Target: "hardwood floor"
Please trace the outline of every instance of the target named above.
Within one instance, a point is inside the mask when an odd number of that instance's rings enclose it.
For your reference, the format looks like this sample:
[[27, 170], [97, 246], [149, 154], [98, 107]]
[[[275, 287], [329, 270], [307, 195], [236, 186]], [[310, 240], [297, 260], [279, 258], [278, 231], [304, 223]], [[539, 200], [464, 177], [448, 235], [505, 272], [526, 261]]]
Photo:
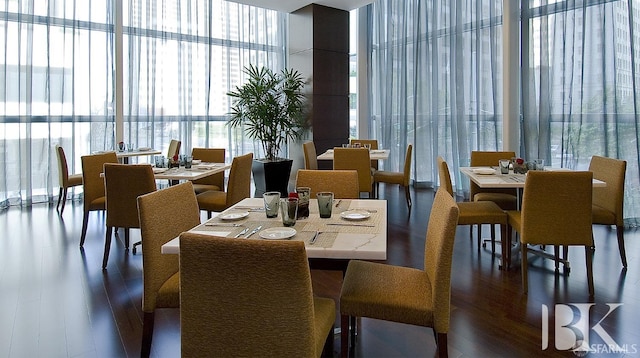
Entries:
[[[0, 357], [119, 357], [139, 355], [142, 329], [141, 294], [142, 256], [125, 252], [121, 245], [113, 245], [107, 271], [101, 270], [105, 228], [103, 215], [92, 212], [84, 250], [78, 248], [82, 219], [82, 204], [69, 201], [62, 219], [55, 210], [55, 205], [35, 205], [31, 208], [13, 207], [0, 213], [0, 308]], [[479, 357], [574, 356], [572, 352], [555, 350], [553, 311], [556, 303], [588, 303], [584, 249], [570, 249], [571, 275], [553, 274], [553, 262], [531, 257], [529, 271], [529, 295], [522, 295], [520, 268], [505, 272], [498, 270], [498, 259], [492, 256], [490, 249], [478, 249], [466, 226], [459, 226], [456, 239], [452, 275], [452, 307], [448, 346], [450, 357]], [[615, 229], [595, 227], [596, 254], [594, 259], [595, 305], [590, 312], [592, 326], [602, 319], [601, 326], [628, 354], [593, 354], [589, 356], [615, 357], [640, 355], [640, 330], [637, 325], [640, 318], [640, 234], [632, 228], [625, 232], [629, 272], [622, 271], [618, 252]], [[433, 195], [431, 189], [412, 190], [415, 205], [409, 217], [402, 189], [381, 186], [383, 198], [388, 199], [389, 215], [388, 263], [421, 268], [423, 264], [424, 237]], [[436, 351], [432, 329], [362, 318], [356, 349], [357, 357], [433, 357]], [[179, 312], [167, 309], [156, 313], [152, 357], [179, 357], [180, 351]], [[340, 273], [313, 270], [314, 288], [318, 295], [338, 298], [341, 282]], [[542, 349], [543, 305], [549, 306], [549, 349]], [[606, 342], [592, 330], [590, 345]], [[610, 302], [623, 304], [608, 315]], [[139, 230], [132, 230], [131, 243], [139, 240]], [[340, 338], [336, 335], [335, 357], [340, 348]]]

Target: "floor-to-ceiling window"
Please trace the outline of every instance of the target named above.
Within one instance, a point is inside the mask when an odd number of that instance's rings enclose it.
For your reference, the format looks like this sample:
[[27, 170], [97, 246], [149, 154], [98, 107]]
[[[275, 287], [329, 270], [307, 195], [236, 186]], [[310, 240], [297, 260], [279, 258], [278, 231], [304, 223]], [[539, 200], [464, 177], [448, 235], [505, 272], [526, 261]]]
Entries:
[[[184, 153], [195, 147], [225, 147], [229, 156], [259, 149], [252, 141], [245, 140], [241, 131], [230, 131], [224, 125], [229, 103], [226, 92], [243, 81], [242, 69], [250, 63], [279, 69], [285, 66], [286, 14], [219, 0], [173, 0], [160, 2], [149, 0], [50, 0], [46, 2], [3, 0], [0, 4], [0, 184], [0, 207], [53, 200], [58, 184], [56, 157], [53, 148], [58, 143], [65, 149], [71, 172], [80, 172], [80, 156], [97, 151], [114, 149], [116, 126], [122, 126], [123, 140], [134, 146], [149, 146], [166, 151], [170, 139], [181, 139]], [[122, 38], [123, 73], [116, 73], [116, 46], [118, 35]], [[122, 105], [124, 117], [116, 122], [116, 107]], [[115, 101], [120, 90], [122, 94], [122, 104]], [[117, 19], [122, 25], [122, 34], [117, 29]], [[115, 85], [121, 77], [122, 89]]]

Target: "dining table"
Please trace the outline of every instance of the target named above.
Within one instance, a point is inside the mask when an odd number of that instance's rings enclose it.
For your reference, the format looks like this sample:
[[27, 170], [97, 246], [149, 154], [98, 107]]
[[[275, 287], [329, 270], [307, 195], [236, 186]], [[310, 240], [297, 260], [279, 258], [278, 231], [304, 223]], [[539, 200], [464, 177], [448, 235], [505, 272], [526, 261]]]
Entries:
[[166, 179], [172, 181], [191, 180], [195, 180], [219, 173], [231, 168], [231, 163], [209, 163], [203, 162], [194, 166], [193, 164], [191, 168], [180, 167], [166, 168], [161, 168], [153, 167], [154, 175], [155, 179]]
[[[193, 228], [189, 232], [235, 239], [289, 240], [304, 241], [311, 269], [338, 270], [344, 273], [350, 259], [373, 260], [387, 260], [387, 200], [338, 199], [332, 203], [332, 214], [330, 218], [320, 218], [317, 199], [309, 199], [309, 216], [305, 218], [298, 218], [294, 226], [286, 227], [282, 224], [281, 214], [274, 218], [267, 218], [264, 209], [264, 202], [262, 198], [246, 198], [203, 223]], [[179, 236], [162, 245], [161, 254], [180, 254]]]
[[[390, 149], [370, 149], [370, 160], [388, 160], [390, 153]], [[334, 160], [334, 149], [329, 149], [316, 157], [319, 160]]]

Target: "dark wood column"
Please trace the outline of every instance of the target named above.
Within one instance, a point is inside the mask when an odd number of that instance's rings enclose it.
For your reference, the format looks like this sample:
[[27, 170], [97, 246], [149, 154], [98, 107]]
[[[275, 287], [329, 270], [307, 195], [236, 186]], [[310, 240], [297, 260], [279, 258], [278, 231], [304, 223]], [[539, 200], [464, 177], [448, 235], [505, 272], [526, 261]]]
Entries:
[[[311, 115], [312, 129], [308, 140], [313, 140], [319, 155], [327, 149], [349, 142], [349, 12], [315, 4], [311, 4], [289, 14], [289, 67], [300, 71], [304, 77], [311, 81], [306, 87], [312, 103]], [[301, 144], [290, 147], [290, 157], [294, 159], [294, 170], [304, 166], [304, 161], [296, 163], [298, 158], [303, 158]], [[332, 163], [324, 163], [326, 167]]]

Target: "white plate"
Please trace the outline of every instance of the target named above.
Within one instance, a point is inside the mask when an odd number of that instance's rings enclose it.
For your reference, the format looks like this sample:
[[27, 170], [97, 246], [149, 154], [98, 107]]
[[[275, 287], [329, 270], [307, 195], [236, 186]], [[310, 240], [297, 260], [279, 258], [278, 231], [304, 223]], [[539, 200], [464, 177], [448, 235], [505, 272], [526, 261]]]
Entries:
[[222, 220], [229, 220], [227, 221], [238, 220], [247, 217], [249, 214], [249, 212], [236, 212], [232, 213], [228, 213], [217, 216]]
[[347, 220], [362, 220], [366, 219], [370, 217], [370, 213], [368, 211], [362, 210], [347, 210], [349, 211], [345, 211], [340, 214], [341, 217]]
[[168, 170], [167, 168], [163, 168], [153, 167], [152, 169], [154, 174], [158, 174], [166, 172]]
[[486, 175], [492, 175], [496, 173], [496, 172], [494, 169], [490, 168], [477, 168], [473, 169], [473, 171], [475, 174]]
[[259, 233], [259, 236], [264, 239], [278, 240], [279, 239], [286, 239], [294, 236], [297, 232], [295, 229], [286, 227], [276, 227], [272, 228], [266, 229]]

